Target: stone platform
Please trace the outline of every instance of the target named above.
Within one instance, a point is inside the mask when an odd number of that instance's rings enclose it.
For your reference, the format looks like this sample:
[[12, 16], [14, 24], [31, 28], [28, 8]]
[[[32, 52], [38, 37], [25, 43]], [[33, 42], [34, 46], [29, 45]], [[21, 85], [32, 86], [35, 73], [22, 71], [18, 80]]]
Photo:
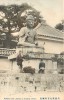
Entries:
[[57, 75], [53, 74], [55, 75], [51, 74], [53, 75], [49, 74], [34, 74], [34, 75], [27, 73], [15, 73], [15, 74], [11, 72], [7, 73], [0, 73], [0, 93], [4, 93], [2, 92], [6, 93], [11, 94], [21, 93], [32, 92], [50, 91], [48, 92], [52, 91], [55, 92], [53, 91], [60, 92], [64, 92], [64, 75], [62, 74], [55, 74]]

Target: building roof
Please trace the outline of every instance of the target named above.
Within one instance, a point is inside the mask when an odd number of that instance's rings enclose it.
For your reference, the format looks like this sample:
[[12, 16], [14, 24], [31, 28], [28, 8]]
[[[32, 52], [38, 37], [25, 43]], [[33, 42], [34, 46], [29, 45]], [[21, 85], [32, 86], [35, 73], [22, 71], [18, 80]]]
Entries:
[[[64, 38], [64, 33], [59, 30], [54, 28], [50, 26], [45, 23], [41, 23], [43, 24], [40, 24], [35, 28], [38, 35], [49, 37], [55, 38], [63, 40]], [[15, 37], [19, 35], [19, 32], [16, 32], [11, 34]]]
[[45, 36], [50, 37], [56, 38], [63, 39], [64, 35], [64, 33], [63, 33], [57, 29], [53, 28], [46, 24], [41, 24], [36, 28], [37, 34]]

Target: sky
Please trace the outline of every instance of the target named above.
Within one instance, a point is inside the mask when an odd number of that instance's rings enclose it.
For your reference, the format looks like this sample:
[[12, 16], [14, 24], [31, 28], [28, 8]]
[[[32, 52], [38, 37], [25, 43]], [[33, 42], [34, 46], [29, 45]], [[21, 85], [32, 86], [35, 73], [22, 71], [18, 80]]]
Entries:
[[63, 21], [64, 17], [64, 0], [0, 0], [0, 5], [4, 5], [17, 4], [27, 3], [31, 6], [33, 7], [40, 12], [41, 16], [43, 16], [44, 20], [46, 20], [47, 24], [53, 27], [57, 24], [61, 22], [62, 19]]

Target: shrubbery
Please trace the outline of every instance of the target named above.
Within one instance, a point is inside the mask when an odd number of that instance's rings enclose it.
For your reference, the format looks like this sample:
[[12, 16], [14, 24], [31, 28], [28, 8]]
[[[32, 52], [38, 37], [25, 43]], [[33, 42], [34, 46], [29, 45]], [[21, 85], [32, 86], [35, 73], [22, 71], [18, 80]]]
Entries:
[[31, 66], [27, 66], [29, 67], [24, 67], [23, 70], [25, 73], [29, 73], [34, 74], [35, 72], [35, 68], [31, 68]]

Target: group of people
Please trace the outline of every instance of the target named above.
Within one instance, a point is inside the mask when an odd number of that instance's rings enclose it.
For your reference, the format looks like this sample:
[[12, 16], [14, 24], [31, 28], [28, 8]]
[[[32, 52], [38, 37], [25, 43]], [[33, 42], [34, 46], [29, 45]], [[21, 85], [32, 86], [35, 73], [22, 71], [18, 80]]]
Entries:
[[[26, 19], [26, 27], [21, 28], [20, 32], [19, 33], [19, 40], [18, 45], [27, 46], [31, 46], [29, 47], [34, 46], [38, 46], [38, 42], [36, 41], [37, 39], [37, 34], [34, 28], [34, 20], [35, 20], [33, 16], [32, 15], [28, 15]], [[23, 60], [22, 55], [20, 50], [19, 53], [17, 57], [17, 65], [20, 66], [21, 71], [22, 69], [22, 64]], [[42, 61], [42, 59], [39, 65], [39, 73], [44, 73], [44, 69], [45, 65]], [[43, 66], [44, 66], [44, 67], [43, 68]]]

